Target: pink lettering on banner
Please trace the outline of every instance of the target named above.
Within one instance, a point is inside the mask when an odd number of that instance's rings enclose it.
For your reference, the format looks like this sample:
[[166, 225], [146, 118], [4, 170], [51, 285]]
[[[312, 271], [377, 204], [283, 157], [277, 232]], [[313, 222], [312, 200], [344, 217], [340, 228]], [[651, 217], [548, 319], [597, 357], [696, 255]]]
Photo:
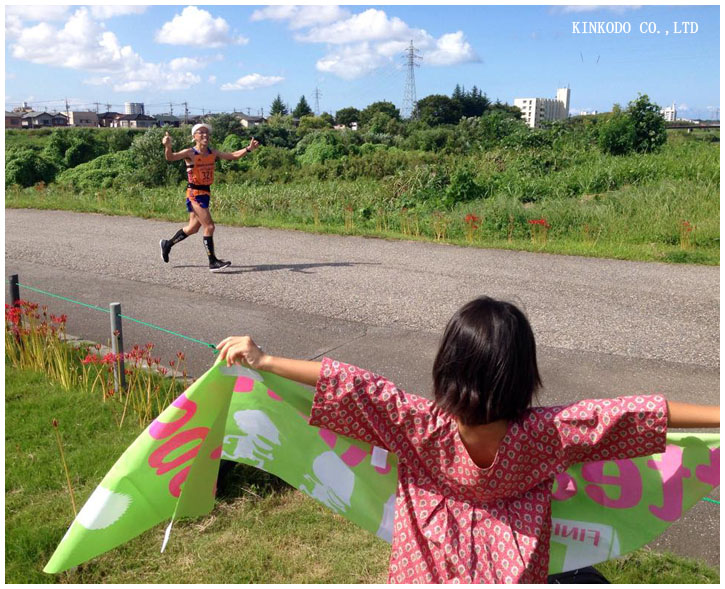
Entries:
[[659, 471], [663, 482], [663, 503], [661, 507], [650, 505], [649, 509], [655, 516], [664, 521], [675, 521], [682, 516], [683, 488], [683, 479], [690, 476], [690, 469], [685, 468], [682, 463], [683, 449], [679, 446], [667, 444], [665, 453], [661, 455], [660, 461], [655, 459], [647, 461], [648, 467]]
[[698, 465], [696, 468], [696, 478], [703, 483], [716, 487], [719, 485], [719, 448], [710, 449], [709, 453], [710, 465]]
[[251, 392], [253, 389], [255, 381], [251, 378], [241, 376], [236, 379], [234, 387], [234, 393], [240, 392], [244, 393]]
[[267, 393], [270, 398], [277, 401], [282, 401], [283, 399], [273, 391], [270, 389], [268, 389]]
[[159, 440], [164, 439], [172, 435], [187, 423], [192, 418], [196, 411], [197, 407], [196, 403], [187, 398], [184, 392], [172, 404], [172, 406], [183, 410], [185, 413], [172, 422], [166, 423], [158, 421], [158, 419], [153, 421], [149, 429], [149, 433], [152, 438]]
[[169, 490], [172, 495], [177, 498], [181, 495], [181, 485], [186, 479], [190, 470], [191, 466], [188, 466], [180, 471], [174, 475], [169, 484]]
[[216, 460], [221, 458], [223, 448], [224, 447], [220, 446], [213, 450], [210, 456], [211, 460]]
[[561, 472], [556, 477], [556, 481], [557, 487], [556, 492], [552, 494], [552, 499], [560, 501], [564, 501], [576, 495], [577, 491], [577, 486], [574, 478], [566, 472]]
[[[170, 471], [193, 458], [197, 455], [201, 443], [209, 432], [209, 428], [205, 427], [199, 427], [190, 429], [180, 433], [162, 445], [149, 456], [148, 463], [155, 470], [157, 475], [162, 475]], [[164, 458], [173, 451], [183, 446], [193, 440], [200, 440], [200, 443], [193, 448], [169, 462], [164, 462]]]
[[[603, 461], [584, 464], [581, 472], [584, 479], [592, 484], [585, 487], [586, 494], [594, 501], [602, 506], [623, 509], [634, 507], [639, 503], [642, 497], [642, 482], [639, 470], [632, 460], [625, 459], [612, 461]], [[620, 472], [618, 476], [604, 475], [604, 464], [615, 464]], [[618, 498], [611, 497], [600, 485], [613, 485], [619, 487]]]

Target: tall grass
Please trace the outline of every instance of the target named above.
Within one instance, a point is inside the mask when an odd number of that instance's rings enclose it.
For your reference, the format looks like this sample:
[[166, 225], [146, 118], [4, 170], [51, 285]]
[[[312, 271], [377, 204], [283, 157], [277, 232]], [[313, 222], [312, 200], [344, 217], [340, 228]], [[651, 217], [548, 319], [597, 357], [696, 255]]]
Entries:
[[[118, 402], [118, 428], [122, 426], [127, 417], [133, 415], [142, 426], [149, 423], [184, 390], [189, 383], [186, 372], [184, 355], [180, 353], [169, 362], [172, 370], [162, 365], [161, 359], [152, 355], [154, 346], [151, 342], [142, 347], [136, 344], [127, 354], [100, 353], [101, 344], [77, 348], [71, 345], [66, 336], [65, 329], [67, 317], [49, 314], [46, 305], [41, 308], [35, 303], [21, 300], [14, 306], [5, 305], [5, 339], [6, 361], [15, 368], [39, 371], [46, 374], [64, 390], [79, 389], [106, 402], [109, 398]], [[126, 380], [126, 388], [116, 387], [113, 372], [120, 370], [122, 365]], [[170, 378], [163, 378], [169, 372]]]
[[[239, 179], [236, 183], [225, 183], [223, 172], [213, 190], [212, 211], [217, 223], [293, 228], [313, 231], [446, 241], [480, 247], [500, 247], [637, 259], [719, 264], [719, 144], [675, 136], [659, 153], [607, 156], [595, 149], [547, 148], [495, 149], [477, 154], [440, 158], [434, 162], [403, 169], [384, 179], [367, 178], [322, 180], [303, 176], [278, 182], [251, 182], [238, 172], [227, 176]], [[187, 214], [184, 205], [184, 185], [147, 189], [126, 187], [80, 192], [66, 186], [51, 184], [22, 190], [12, 186], [5, 192], [8, 207], [56, 208], [183, 221]], [[551, 227], [545, 244], [532, 244], [529, 220], [544, 218]], [[482, 219], [474, 237], [470, 234], [465, 219], [468, 214]], [[693, 227], [691, 244], [681, 244], [681, 228], [684, 222]], [[467, 190], [474, 190], [482, 196], [468, 201]]]

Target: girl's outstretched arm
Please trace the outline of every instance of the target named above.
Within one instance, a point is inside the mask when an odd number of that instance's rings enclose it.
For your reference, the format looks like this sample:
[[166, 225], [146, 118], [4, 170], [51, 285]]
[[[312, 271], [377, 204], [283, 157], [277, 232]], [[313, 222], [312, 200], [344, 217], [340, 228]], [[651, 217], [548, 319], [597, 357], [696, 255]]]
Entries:
[[720, 406], [709, 406], [690, 404], [668, 401], [668, 428], [719, 428], [720, 424]]
[[228, 366], [237, 363], [243, 364], [255, 369], [261, 370], [308, 385], [315, 386], [319, 377], [321, 366], [321, 362], [299, 360], [272, 356], [263, 352], [249, 336], [233, 336], [223, 339], [216, 347], [222, 359], [226, 360]]

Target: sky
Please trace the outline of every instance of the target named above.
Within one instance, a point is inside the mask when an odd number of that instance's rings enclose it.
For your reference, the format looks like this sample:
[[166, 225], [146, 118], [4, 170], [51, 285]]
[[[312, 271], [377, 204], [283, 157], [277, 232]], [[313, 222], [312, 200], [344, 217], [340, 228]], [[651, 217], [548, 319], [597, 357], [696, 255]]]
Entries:
[[[331, 112], [351, 106], [361, 109], [376, 101], [388, 100], [403, 110], [408, 71], [406, 53], [412, 41], [415, 52], [414, 84], [417, 100], [432, 94], [450, 95], [457, 84], [469, 91], [474, 85], [491, 99], [513, 104], [514, 98], [555, 97], [558, 86], [571, 88], [570, 115], [586, 111], [610, 111], [614, 103], [624, 106], [641, 92], [662, 107], [675, 103], [680, 118], [719, 118], [720, 86], [720, 5], [687, 6], [640, 5], [636, 6], [556, 5], [241, 5], [237, 4], [153, 5], [5, 5], [5, 108], [9, 111], [25, 102], [40, 111], [76, 110], [123, 111], [125, 102], [143, 102], [147, 114], [170, 113], [183, 116], [185, 105], [190, 115], [238, 111], [255, 115], [267, 114], [277, 94], [293, 110], [302, 95], [315, 112]], [[591, 32], [589, 22], [609, 23], [609, 31]]]

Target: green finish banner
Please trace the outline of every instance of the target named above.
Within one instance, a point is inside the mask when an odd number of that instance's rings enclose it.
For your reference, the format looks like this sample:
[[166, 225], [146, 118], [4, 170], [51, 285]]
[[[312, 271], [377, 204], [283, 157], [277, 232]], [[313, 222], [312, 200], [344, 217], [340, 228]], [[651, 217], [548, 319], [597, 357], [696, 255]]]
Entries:
[[[313, 398], [310, 390], [294, 382], [263, 372], [218, 362], [168, 407], [126, 450], [86, 502], [43, 571], [47, 573], [59, 573], [114, 548], [162, 522], [170, 520], [161, 549], [165, 547], [175, 518], [204, 515], [212, 511], [220, 458], [247, 464], [274, 474], [361, 527], [391, 543], [397, 478], [397, 457], [390, 452], [307, 424]], [[654, 539], [682, 514], [719, 485], [719, 434], [669, 434], [666, 453], [641, 458], [575, 465], [557, 477], [553, 493], [550, 574], [594, 564], [630, 552]]]

